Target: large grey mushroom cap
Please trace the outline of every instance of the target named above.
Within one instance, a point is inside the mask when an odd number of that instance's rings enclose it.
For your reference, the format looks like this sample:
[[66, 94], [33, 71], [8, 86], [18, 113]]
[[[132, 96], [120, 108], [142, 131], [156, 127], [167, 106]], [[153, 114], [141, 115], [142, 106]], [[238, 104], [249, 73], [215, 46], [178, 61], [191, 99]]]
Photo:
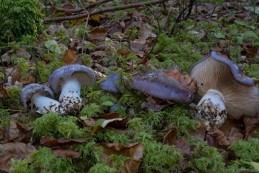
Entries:
[[49, 97], [53, 98], [54, 96], [54, 94], [51, 89], [47, 86], [41, 84], [35, 83], [33, 83], [28, 85], [23, 88], [20, 95], [20, 99], [24, 107], [27, 108], [27, 107], [30, 103], [30, 101], [34, 94], [40, 94], [40, 95]]
[[150, 72], [143, 74], [137, 75], [132, 78], [131, 85], [132, 88], [141, 91], [157, 98], [165, 100], [169, 100], [181, 103], [189, 103], [193, 100], [194, 96], [195, 88], [189, 87], [176, 79], [169, 75], [170, 72], [166, 70], [157, 70], [155, 71]]
[[92, 85], [95, 83], [96, 79], [95, 74], [92, 69], [86, 66], [77, 64], [74, 64], [70, 65], [64, 66], [55, 70], [51, 75], [48, 80], [50, 87], [54, 92], [55, 94], [59, 94], [61, 92], [63, 83], [68, 79], [75, 78], [80, 82], [81, 86]]
[[246, 115], [253, 116], [259, 115], [259, 89], [254, 86], [251, 78], [242, 75], [241, 69], [233, 62], [225, 57], [222, 56], [213, 51], [212, 51], [210, 55], [192, 66], [190, 75], [194, 80], [197, 84], [197, 93], [201, 98], [209, 89], [213, 89], [219, 91], [223, 95], [225, 102], [227, 112], [234, 118], [239, 119], [242, 115]]

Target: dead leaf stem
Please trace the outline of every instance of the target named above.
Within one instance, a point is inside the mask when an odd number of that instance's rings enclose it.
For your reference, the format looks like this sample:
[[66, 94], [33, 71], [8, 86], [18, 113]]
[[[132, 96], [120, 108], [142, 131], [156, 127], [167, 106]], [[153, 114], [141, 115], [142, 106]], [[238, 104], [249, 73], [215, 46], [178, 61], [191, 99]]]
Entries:
[[53, 18], [46, 18], [44, 21], [44, 23], [58, 22], [70, 20], [80, 19], [89, 16], [87, 15], [91, 16], [99, 14], [102, 14], [108, 12], [123, 10], [131, 8], [142, 7], [157, 4], [162, 3], [167, 1], [169, 0], [157, 0], [153, 1], [140, 3], [134, 3], [126, 5], [121, 6], [111, 7], [99, 10], [94, 11], [89, 13], [84, 13], [76, 15], [69, 16], [65, 16]]

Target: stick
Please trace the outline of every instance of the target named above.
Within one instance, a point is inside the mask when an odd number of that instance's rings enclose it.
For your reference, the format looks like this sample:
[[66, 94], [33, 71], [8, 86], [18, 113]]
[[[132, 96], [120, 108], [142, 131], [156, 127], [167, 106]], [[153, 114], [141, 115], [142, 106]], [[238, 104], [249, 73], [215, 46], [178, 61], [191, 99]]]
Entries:
[[58, 17], [54, 18], [46, 18], [44, 21], [44, 23], [57, 22], [59, 22], [69, 20], [73, 20], [83, 18], [89, 16], [87, 15], [91, 16], [93, 15], [102, 14], [108, 12], [122, 10], [131, 8], [140, 7], [151, 5], [162, 3], [167, 1], [169, 0], [155, 0], [155, 1], [140, 3], [134, 3], [126, 5], [116, 7], [112, 7], [100, 10], [98, 10], [88, 13], [90, 14], [85, 13], [71, 16]]

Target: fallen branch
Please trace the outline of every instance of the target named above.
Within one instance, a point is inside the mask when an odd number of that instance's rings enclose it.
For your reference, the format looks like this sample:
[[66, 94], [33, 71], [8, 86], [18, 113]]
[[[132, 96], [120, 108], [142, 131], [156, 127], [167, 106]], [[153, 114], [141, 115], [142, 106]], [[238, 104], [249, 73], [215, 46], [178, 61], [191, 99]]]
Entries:
[[46, 18], [44, 21], [44, 23], [57, 22], [65, 21], [70, 20], [80, 19], [85, 17], [94, 15], [101, 14], [108, 12], [115, 11], [123, 10], [131, 8], [142, 7], [157, 4], [162, 3], [167, 1], [169, 0], [155, 0], [155, 1], [139, 3], [134, 3], [126, 5], [116, 7], [112, 7], [100, 10], [97, 10], [92, 12], [80, 14], [76, 15], [60, 17], [52, 18]]
[[53, 7], [54, 11], [58, 12], [71, 13], [78, 13], [83, 12], [86, 8], [87, 10], [95, 7], [107, 2], [112, 1], [110, 0], [101, 0], [95, 3], [93, 3], [83, 8], [78, 8], [78, 7], [73, 9], [59, 8], [57, 8]]

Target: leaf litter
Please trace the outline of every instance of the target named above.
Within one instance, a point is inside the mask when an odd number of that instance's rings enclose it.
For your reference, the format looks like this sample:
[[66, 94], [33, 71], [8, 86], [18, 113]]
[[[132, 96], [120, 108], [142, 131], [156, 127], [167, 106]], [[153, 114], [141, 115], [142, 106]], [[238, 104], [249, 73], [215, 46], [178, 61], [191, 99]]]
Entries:
[[[152, 24], [157, 22], [155, 18], [159, 15], [164, 15], [162, 5], [154, 5], [159, 9], [156, 14], [148, 16], [142, 10], [124, 11], [127, 15], [122, 15], [119, 21], [108, 15], [120, 15], [119, 11], [105, 13], [97, 16], [98, 19], [90, 18], [98, 23], [85, 25], [86, 18], [79, 19], [50, 25], [48, 32], [50, 39], [43, 35], [39, 38], [36, 49], [37, 55], [41, 60], [45, 61], [45, 65], [51, 65], [57, 68], [57, 66], [52, 64], [55, 61], [60, 61], [62, 65], [78, 63], [91, 66], [95, 71], [109, 74], [113, 71], [125, 71], [134, 75], [146, 72], [145, 68], [157, 69], [152, 61], [152, 50], [157, 48], [157, 39], [161, 33], [157, 32]], [[85, 144], [94, 136], [105, 132], [109, 132], [110, 128], [115, 129], [121, 129], [124, 136], [132, 127], [129, 125], [135, 117], [123, 116], [118, 113], [108, 113], [106, 110], [105, 113], [85, 118], [81, 120], [80, 128], [87, 128], [91, 129], [91, 136], [86, 138], [58, 138], [46, 136], [42, 136], [38, 139], [34, 138], [31, 132], [32, 129], [26, 124], [21, 123], [16, 120], [10, 120], [7, 126], [0, 124], [0, 170], [9, 172], [8, 171], [12, 165], [12, 159], [20, 160], [25, 158], [32, 152], [43, 146], [51, 148], [54, 155], [58, 157], [76, 159], [80, 159], [83, 154], [73, 147], [77, 145]], [[254, 138], [258, 139], [258, 135], [259, 119], [245, 116], [240, 120], [235, 120], [228, 118], [225, 124], [220, 128], [215, 127], [208, 133], [203, 125], [198, 123], [195, 129], [189, 130], [188, 135], [200, 141], [204, 141], [207, 145], [218, 149], [223, 154], [227, 154], [230, 159], [225, 162], [230, 162], [236, 158], [231, 149], [231, 145], [238, 141], [244, 141]], [[145, 156], [145, 149], [139, 140], [134, 139], [128, 144], [121, 144], [116, 142], [98, 139], [95, 145], [103, 147], [102, 157], [110, 167], [117, 167], [118, 172], [139, 172], [144, 169], [140, 166], [148, 163], [142, 163]], [[250, 26], [243, 22], [251, 18], [250, 13], [243, 8], [239, 8], [240, 2], [224, 2], [223, 5], [208, 3], [197, 4], [196, 12], [191, 15], [190, 19], [197, 22], [207, 22], [211, 24], [214, 22], [222, 22], [249, 28]], [[12, 57], [22, 57], [33, 62], [29, 65], [35, 70], [35, 55], [22, 48], [14, 50], [1, 51], [1, 66], [4, 70], [4, 75], [6, 79], [0, 87], [0, 99], [6, 98], [10, 99], [12, 92], [12, 88], [17, 81], [23, 86], [36, 81], [47, 82], [30, 74], [25, 74], [13, 64]], [[189, 163], [194, 158], [193, 154], [195, 146], [185, 134], [178, 135], [179, 127], [173, 126], [163, 134], [163, 140], [155, 137], [158, 141], [176, 148], [181, 152], [184, 158], [182, 171], [190, 169]], [[227, 30], [215, 30], [211, 31], [206, 28], [194, 28], [188, 31], [201, 40], [209, 39], [212, 31], [215, 41], [211, 46], [210, 50], [216, 50], [232, 57], [234, 51], [229, 48], [230, 42]], [[258, 58], [258, 45], [253, 43], [247, 35], [243, 34], [237, 38], [239, 48], [237, 53], [244, 58], [240, 63], [249, 64], [256, 61], [254, 57]], [[177, 103], [151, 97], [148, 92], [144, 96], [147, 102], [143, 100], [134, 106], [142, 111], [146, 109], [161, 112], [169, 107], [177, 105]], [[179, 71], [171, 69], [165, 73], [194, 92], [196, 88], [190, 77]], [[68, 10], [77, 10], [78, 8], [68, 4], [64, 7], [66, 16], [75, 15]], [[63, 33], [68, 40], [67, 45], [59, 40]], [[49, 52], [54, 55], [51, 60], [44, 59]], [[11, 84], [7, 86], [7, 75], [12, 77]], [[175, 9], [184, 7], [184, 4], [174, 4]], [[251, 163], [254, 167], [258, 168], [258, 159]], [[159, 61], [163, 61], [162, 59], [163, 55], [159, 53]], [[133, 60], [129, 59], [133, 55], [137, 57]], [[127, 66], [131, 65], [131, 68], [123, 66], [126, 61]], [[15, 110], [20, 114], [25, 114], [20, 110]], [[82, 54], [88, 54], [89, 56], [83, 58]], [[118, 166], [118, 158], [122, 161]], [[119, 96], [123, 95], [128, 93], [120, 93]], [[158, 137], [160, 132], [156, 129]], [[126, 0], [121, 5], [127, 4]], [[104, 8], [110, 4], [104, 4]], [[234, 15], [229, 14], [233, 10]], [[89, 102], [86, 97], [85, 103]], [[117, 162], [114, 156], [118, 157]], [[146, 63], [140, 64], [141, 61]], [[2, 116], [0, 120], [2, 124]], [[251, 168], [247, 168], [248, 172]]]

